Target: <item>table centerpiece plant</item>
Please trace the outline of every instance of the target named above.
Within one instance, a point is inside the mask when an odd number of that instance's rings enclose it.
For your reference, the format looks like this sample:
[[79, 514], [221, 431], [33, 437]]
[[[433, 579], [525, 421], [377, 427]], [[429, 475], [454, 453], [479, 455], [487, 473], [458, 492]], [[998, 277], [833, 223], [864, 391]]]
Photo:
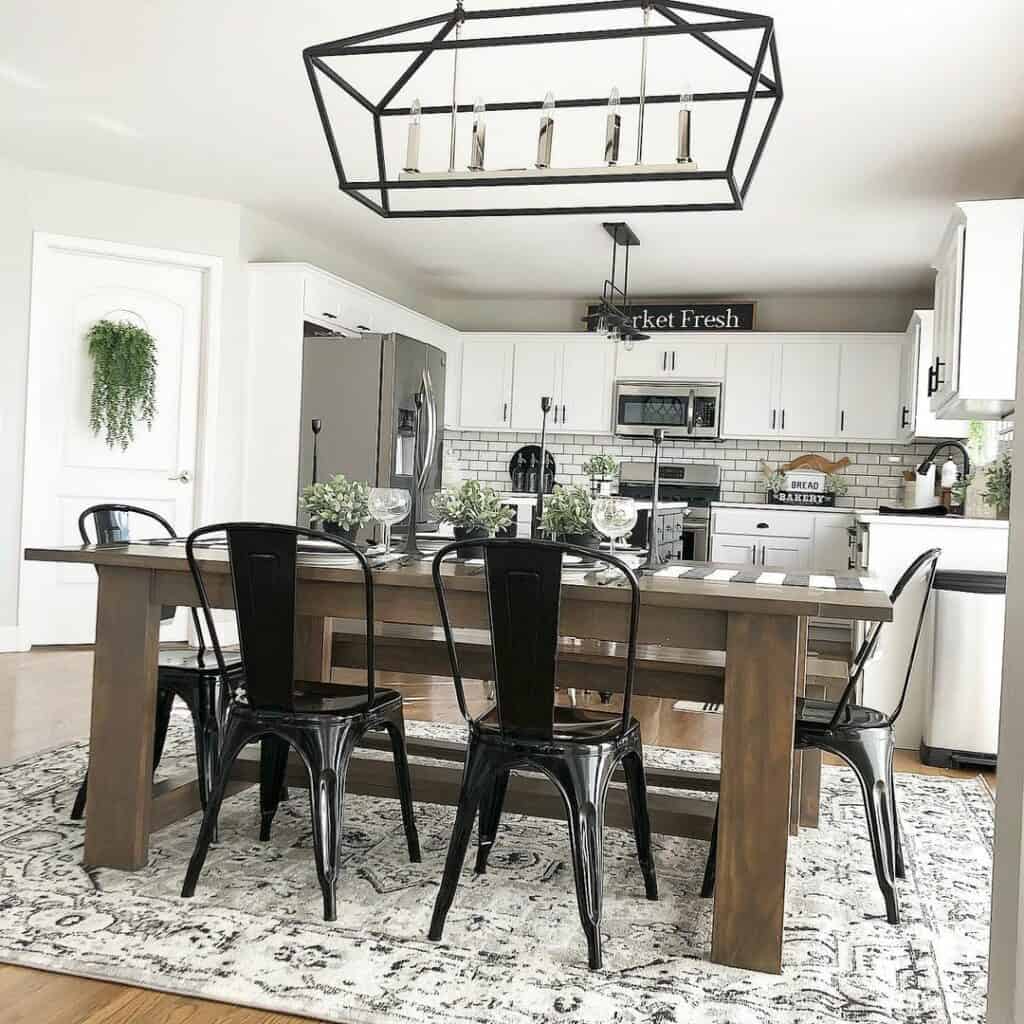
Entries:
[[369, 496], [369, 486], [366, 482], [351, 481], [343, 474], [337, 474], [324, 481], [303, 488], [299, 502], [300, 508], [322, 524], [323, 530], [351, 541], [355, 539], [356, 532], [370, 521]]
[[591, 496], [606, 495], [611, 494], [613, 480], [618, 468], [616, 460], [610, 455], [600, 453], [593, 456], [582, 465], [582, 472], [590, 477], [591, 485]]
[[[456, 540], [473, 539], [485, 539], [512, 524], [512, 511], [501, 499], [494, 489], [476, 480], [467, 480], [457, 487], [444, 488], [436, 493], [431, 502], [431, 509], [440, 521], [451, 525]], [[461, 552], [463, 558], [478, 558], [483, 556], [483, 548], [468, 547]]]
[[542, 529], [551, 533], [565, 543], [596, 550], [600, 547], [600, 536], [594, 528], [592, 521], [593, 501], [584, 488], [576, 485], [556, 485], [552, 493], [545, 498], [543, 514], [541, 522]]

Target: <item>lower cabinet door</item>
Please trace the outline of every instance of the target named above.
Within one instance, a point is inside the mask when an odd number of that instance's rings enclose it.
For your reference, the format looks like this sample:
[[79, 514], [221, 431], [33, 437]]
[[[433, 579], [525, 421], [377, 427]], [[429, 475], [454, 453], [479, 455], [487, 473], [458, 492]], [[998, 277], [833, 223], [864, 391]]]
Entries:
[[810, 539], [797, 538], [795, 539], [779, 539], [763, 541], [760, 546], [758, 563], [767, 570], [783, 570], [791, 572], [805, 571], [811, 569], [811, 559], [812, 545]]
[[712, 544], [711, 561], [739, 565], [752, 565], [759, 564], [761, 545], [758, 538], [739, 535], [728, 535], [713, 538]]

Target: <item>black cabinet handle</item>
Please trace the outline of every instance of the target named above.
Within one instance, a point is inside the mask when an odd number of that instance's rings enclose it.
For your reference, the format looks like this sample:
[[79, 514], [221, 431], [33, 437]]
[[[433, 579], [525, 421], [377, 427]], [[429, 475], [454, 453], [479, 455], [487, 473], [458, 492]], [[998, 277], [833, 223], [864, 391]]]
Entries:
[[553, 421], [556, 425], [558, 422], [558, 407], [557, 403], [554, 406], [554, 419]]
[[674, 372], [676, 368], [676, 354], [674, 350], [672, 352], [671, 367]]
[[328, 312], [323, 312], [322, 315], [325, 318], [332, 319], [332, 320], [337, 318], [336, 315]]
[[563, 402], [562, 409], [562, 423], [564, 424], [566, 421], [566, 406]]
[[941, 371], [947, 364], [937, 356], [935, 362], [935, 388], [936, 392], [939, 390], [940, 386], [946, 383], [945, 378], [940, 376]]
[[771, 423], [771, 429], [774, 430], [776, 426], [776, 410], [772, 408]]
[[933, 365], [928, 368], [927, 381], [927, 397], [930, 398], [935, 393], [937, 389], [934, 382], [935, 376], [935, 369]]
[[667, 370], [668, 352], [664, 350], [663, 355], [663, 371]]
[[781, 414], [781, 429], [785, 430], [785, 409], [782, 409]]
[[841, 410], [840, 430], [842, 433], [845, 429], [845, 410]]
[[506, 402], [503, 406], [503, 414], [502, 418], [503, 422], [507, 420], [508, 410], [508, 403]]
[[761, 522], [756, 525], [756, 528], [761, 529], [769, 529], [769, 523], [765, 522]]
[[909, 425], [909, 409], [906, 405], [902, 406], [901, 421], [901, 428], [907, 428]]

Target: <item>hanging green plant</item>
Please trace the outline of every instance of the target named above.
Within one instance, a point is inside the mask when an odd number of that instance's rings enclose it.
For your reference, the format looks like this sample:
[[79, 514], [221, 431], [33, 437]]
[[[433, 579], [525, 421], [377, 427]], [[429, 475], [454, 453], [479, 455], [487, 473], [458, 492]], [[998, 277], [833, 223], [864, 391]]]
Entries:
[[95, 435], [105, 430], [107, 445], [112, 448], [118, 444], [124, 451], [134, 439], [135, 424], [141, 420], [151, 429], [155, 413], [156, 343], [153, 337], [143, 328], [127, 322], [102, 319], [96, 322], [87, 333], [88, 350], [93, 362], [93, 378], [90, 414], [90, 425]]

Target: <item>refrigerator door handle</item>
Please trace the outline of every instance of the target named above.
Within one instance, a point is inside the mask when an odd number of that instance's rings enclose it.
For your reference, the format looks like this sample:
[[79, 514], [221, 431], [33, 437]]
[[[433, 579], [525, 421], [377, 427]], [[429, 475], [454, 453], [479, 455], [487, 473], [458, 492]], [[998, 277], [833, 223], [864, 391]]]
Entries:
[[429, 371], [424, 369], [422, 379], [422, 384], [426, 400], [423, 405], [427, 413], [427, 445], [422, 468], [417, 481], [417, 489], [422, 490], [427, 477], [433, 466], [435, 454], [435, 448], [437, 436], [437, 423], [436, 400]]

